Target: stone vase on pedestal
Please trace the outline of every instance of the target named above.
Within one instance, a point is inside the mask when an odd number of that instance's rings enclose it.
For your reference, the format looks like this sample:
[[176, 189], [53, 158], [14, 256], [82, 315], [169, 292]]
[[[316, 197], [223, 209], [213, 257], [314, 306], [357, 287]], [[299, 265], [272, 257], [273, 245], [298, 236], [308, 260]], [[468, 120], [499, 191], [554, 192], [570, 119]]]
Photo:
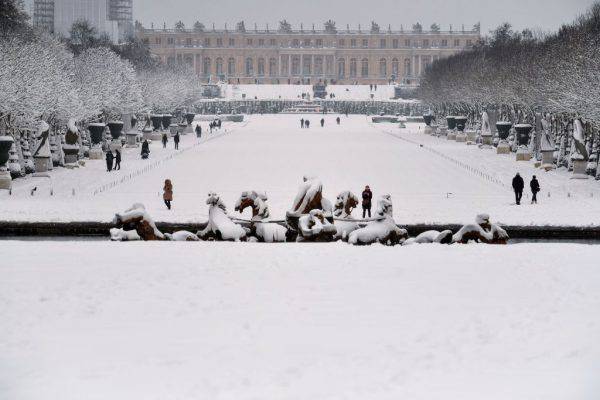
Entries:
[[505, 121], [500, 121], [496, 123], [497, 132], [498, 130], [499, 142], [497, 148], [497, 154], [510, 154], [511, 150], [507, 140], [510, 134], [510, 130], [512, 127], [512, 123]]
[[111, 151], [117, 150], [121, 151], [122, 147], [121, 137], [124, 124], [122, 121], [111, 121], [107, 123], [112, 139], [110, 146]]
[[75, 168], [79, 166], [77, 162], [79, 157], [80, 149], [78, 144], [79, 136], [77, 128], [74, 121], [69, 121], [69, 122], [67, 131], [65, 135], [65, 144], [62, 146], [65, 160], [65, 166], [69, 168]]
[[150, 117], [152, 124], [153, 130], [156, 131], [160, 131], [162, 128], [162, 115], [151, 115]]
[[195, 114], [191, 113], [186, 113], [185, 116], [187, 124], [187, 126], [184, 132], [185, 133], [193, 133], [193, 129], [192, 124], [195, 118]]
[[102, 144], [104, 133], [106, 126], [104, 123], [92, 123], [88, 125], [88, 129], [90, 133], [90, 137], [92, 146], [89, 152], [89, 158], [95, 160], [101, 160], [105, 157], [102, 150]]
[[519, 124], [514, 126], [517, 133], [518, 148], [516, 156], [516, 161], [527, 161], [531, 160], [532, 156], [531, 152], [528, 147], [530, 134], [533, 128], [533, 126], [529, 124]]
[[456, 138], [456, 121], [454, 116], [447, 116], [446, 118], [448, 127], [447, 130], [447, 140], [455, 140]]
[[12, 180], [10, 172], [8, 170], [7, 165], [10, 156], [9, 152], [15, 140], [10, 136], [0, 136], [0, 189], [10, 190], [12, 186]]
[[172, 115], [170, 114], [165, 114], [163, 115], [162, 116], [162, 126], [164, 130], [168, 130], [171, 124], [172, 119]]
[[467, 142], [467, 136], [465, 132], [466, 125], [468, 118], [464, 116], [456, 116], [455, 119], [457, 133], [456, 134], [455, 140], [458, 142]]

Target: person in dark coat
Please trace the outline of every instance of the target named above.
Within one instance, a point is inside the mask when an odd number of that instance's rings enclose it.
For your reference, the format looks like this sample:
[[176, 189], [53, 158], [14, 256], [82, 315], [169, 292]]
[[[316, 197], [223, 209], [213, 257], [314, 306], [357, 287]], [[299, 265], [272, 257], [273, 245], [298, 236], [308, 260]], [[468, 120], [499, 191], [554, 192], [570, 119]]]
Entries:
[[111, 172], [113, 168], [113, 163], [114, 157], [111, 151], [109, 149], [106, 154], [106, 158], [107, 172]]
[[121, 153], [117, 148], [115, 151], [115, 165], [114, 169], [116, 170], [120, 170], [121, 168], [120, 163], [121, 165]]
[[179, 146], [180, 138], [179, 132], [178, 131], [174, 137], [174, 140], [175, 150], [178, 150]]
[[369, 186], [367, 185], [362, 193], [362, 201], [363, 215], [363, 219], [365, 218], [367, 213], [368, 213], [369, 218], [371, 218], [371, 213], [372, 199], [373, 195], [371, 191]]
[[517, 173], [512, 182], [512, 186], [515, 193], [516, 203], [518, 205], [520, 205], [524, 187], [524, 181], [522, 177], [521, 177], [519, 173]]
[[341, 121], [340, 118], [340, 117], [338, 117], [337, 116], [336, 121], [339, 126]]
[[168, 141], [168, 138], [166, 133], [163, 133], [162, 136], [162, 140], [163, 148], [167, 148], [166, 147]]
[[324, 127], [325, 121], [323, 118], [320, 120], [321, 127]]
[[165, 204], [170, 211], [171, 209], [171, 203], [173, 200], [173, 187], [172, 182], [168, 179], [166, 179], [164, 183], [163, 191], [164, 191], [163, 195], [163, 199]]
[[304, 128], [305, 124], [305, 122], [303, 118], [302, 118], [300, 122], [301, 122], [301, 128]]
[[532, 204], [537, 204], [537, 195], [540, 191], [541, 190], [539, 182], [536, 177], [535, 174], [530, 182], [530, 186], [532, 194]]
[[310, 122], [309, 120], [305, 120], [305, 127], [308, 128], [310, 127]]
[[144, 140], [141, 147], [141, 155], [142, 159], [147, 159], [150, 153], [149, 144], [147, 140]]
[[197, 138], [201, 138], [202, 134], [202, 129], [200, 125], [201, 124], [198, 124], [195, 129], [196, 134]]

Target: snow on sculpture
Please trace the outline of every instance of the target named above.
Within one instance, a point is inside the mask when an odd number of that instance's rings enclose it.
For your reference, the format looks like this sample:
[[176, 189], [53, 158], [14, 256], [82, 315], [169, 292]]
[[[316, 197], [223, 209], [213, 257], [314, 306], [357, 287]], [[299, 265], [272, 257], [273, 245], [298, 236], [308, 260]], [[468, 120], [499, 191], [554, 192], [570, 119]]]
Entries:
[[172, 234], [164, 234], [157, 228], [155, 223], [148, 213], [143, 205], [139, 203], [135, 203], [134, 205], [122, 213], [117, 213], [113, 219], [113, 223], [117, 229], [111, 231], [111, 240], [132, 240], [136, 237], [128, 231], [135, 231], [141, 240], [148, 241], [170, 240], [175, 241], [199, 241], [198, 236], [186, 231], [179, 231]]
[[[320, 216], [327, 220], [327, 227], [321, 230], [319, 234], [315, 234], [310, 230], [306, 230], [310, 237], [302, 237], [306, 239], [324, 241], [332, 241], [336, 230], [333, 224], [333, 215], [332, 204], [324, 198], [322, 193], [323, 187], [322, 182], [315, 177], [309, 176], [303, 176], [303, 182], [299, 188], [298, 193], [294, 200], [292, 209], [286, 213], [286, 222], [290, 230], [303, 236], [303, 232], [300, 228], [300, 220], [304, 215], [304, 222], [310, 224], [318, 224], [317, 219], [320, 220]], [[321, 214], [315, 214], [309, 217], [313, 210], [320, 210]], [[312, 222], [308, 221], [312, 219]]]
[[393, 217], [393, 209], [391, 195], [385, 195], [380, 197], [376, 214], [376, 220], [369, 222], [366, 227], [354, 231], [350, 233], [348, 243], [355, 245], [369, 245], [377, 242], [386, 245], [394, 245], [399, 244], [406, 240], [408, 235], [406, 230], [397, 227]]
[[585, 132], [581, 120], [577, 119], [573, 123], [573, 137], [571, 153], [571, 160], [573, 164], [573, 178], [578, 179], [586, 179], [590, 177], [586, 173], [587, 162], [590, 157], [585, 144]]
[[270, 216], [269, 208], [266, 202], [268, 199], [267, 195], [263, 192], [251, 191], [247, 191], [242, 193], [235, 206], [235, 211], [242, 213], [246, 208], [251, 207], [252, 211], [252, 216], [250, 228], [250, 235], [254, 236], [261, 242], [271, 243], [276, 242], [285, 242], [287, 235], [287, 229], [279, 224], [267, 222]]
[[299, 218], [298, 223], [299, 235], [297, 240], [301, 242], [303, 241], [326, 242], [332, 241], [333, 238], [337, 231], [335, 225], [330, 222], [323, 211], [318, 209], [313, 209], [309, 214], [303, 215]]
[[403, 245], [436, 243], [441, 244], [452, 244], [453, 233], [449, 230], [445, 230], [441, 232], [433, 230], [429, 230], [420, 234], [415, 238], [410, 238], [405, 241]]
[[354, 219], [352, 215], [353, 209], [357, 207], [359, 203], [358, 197], [349, 191], [344, 191], [338, 195], [334, 207], [334, 215], [336, 219], [334, 223], [336, 227], [337, 232], [335, 236], [335, 240], [348, 240], [348, 235], [359, 228], [358, 224]]
[[541, 119], [542, 131], [540, 146], [540, 151], [542, 154], [542, 165], [541, 167], [547, 171], [554, 169], [555, 167], [554, 163], [555, 143], [552, 136], [550, 124], [547, 118], [545, 117]]
[[224, 203], [216, 193], [210, 192], [206, 203], [210, 206], [209, 211], [209, 219], [207, 227], [203, 230], [198, 232], [198, 236], [204, 240], [212, 239], [228, 241], [240, 241], [246, 239], [247, 231], [241, 226], [234, 223], [226, 213], [226, 207]]
[[506, 244], [509, 238], [507, 232], [499, 226], [490, 222], [490, 216], [487, 214], [481, 214], [476, 217], [476, 222], [473, 224], [468, 224], [462, 227], [452, 238], [453, 243], [459, 243], [466, 244], [470, 242], [474, 242], [490, 244]]

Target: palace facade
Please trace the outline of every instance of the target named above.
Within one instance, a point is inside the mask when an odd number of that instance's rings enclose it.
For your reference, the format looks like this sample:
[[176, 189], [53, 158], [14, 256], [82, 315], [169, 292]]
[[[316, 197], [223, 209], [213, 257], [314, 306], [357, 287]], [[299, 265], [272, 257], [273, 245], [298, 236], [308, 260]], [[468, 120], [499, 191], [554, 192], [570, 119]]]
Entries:
[[204, 30], [201, 26], [191, 30], [180, 29], [137, 29], [137, 36], [150, 47], [152, 53], [168, 64], [187, 64], [204, 80], [212, 82], [220, 80], [236, 83], [312, 83], [322, 80], [332, 83], [345, 84], [382, 84], [394, 81], [407, 84], [417, 84], [426, 67], [435, 60], [455, 54], [475, 44], [480, 38], [479, 28], [469, 31], [390, 31], [335, 30], [330, 27], [325, 30], [257, 30], [246, 30], [238, 25], [237, 30]]

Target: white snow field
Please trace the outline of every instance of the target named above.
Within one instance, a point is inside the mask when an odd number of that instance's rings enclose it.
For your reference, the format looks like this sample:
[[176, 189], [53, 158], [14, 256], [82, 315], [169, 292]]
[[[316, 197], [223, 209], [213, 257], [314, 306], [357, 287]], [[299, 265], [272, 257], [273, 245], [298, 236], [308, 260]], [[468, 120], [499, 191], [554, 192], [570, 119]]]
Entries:
[[0, 398], [24, 400], [153, 400], [337, 399], [376, 400], [418, 399], [429, 400], [596, 400], [600, 394], [600, 287], [599, 250], [597, 246], [532, 244], [504, 246], [469, 245], [465, 246], [421, 245], [401, 247], [293, 244], [275, 246], [237, 243], [0, 242], [2, 261], [0, 273]]
[[[228, 100], [242, 100], [245, 93], [245, 99], [272, 100], [276, 99], [287, 100], [297, 100], [301, 97], [303, 93], [312, 96], [313, 92], [312, 85], [273, 85], [269, 84], [251, 85], [241, 85], [227, 84], [222, 86], [222, 93], [224, 98]], [[336, 96], [334, 100], [371, 100], [371, 94], [373, 94], [373, 99], [389, 101], [394, 97], [394, 85], [379, 85], [376, 90], [371, 90], [368, 85], [328, 85], [326, 90], [328, 94], [332, 93]]]
[[[593, 180], [571, 180], [568, 171], [543, 172], [528, 162], [516, 162], [514, 155], [496, 155], [494, 150], [487, 150], [421, 134], [423, 125], [409, 124], [406, 130], [394, 124], [372, 124], [366, 116], [341, 116], [341, 126], [335, 123], [336, 114], [325, 115], [325, 128], [319, 126], [320, 115], [308, 116], [312, 123], [310, 129], [300, 129], [300, 115], [249, 115], [243, 124], [225, 123], [224, 132], [206, 135], [200, 142], [191, 134], [182, 137], [179, 151], [174, 151], [172, 141], [164, 151], [160, 143], [152, 143], [150, 160], [140, 160], [139, 149], [126, 149], [123, 156], [122, 171], [106, 173], [104, 161], [87, 161], [86, 167], [71, 171], [60, 168], [50, 172], [53, 179], [31, 178], [15, 180], [11, 196], [5, 190], [0, 195], [0, 220], [47, 221], [110, 221], [116, 212], [124, 210], [137, 202], [143, 203], [155, 221], [202, 222], [207, 220], [208, 208], [205, 202], [210, 190], [218, 193], [233, 214], [233, 206], [243, 190], [267, 191], [272, 219], [283, 219], [293, 200], [304, 175], [316, 175], [323, 181], [325, 197], [333, 201], [341, 191], [350, 190], [359, 195], [367, 183], [373, 189], [375, 198], [384, 194], [392, 194], [396, 221], [401, 224], [418, 223], [471, 223], [479, 212], [489, 213], [494, 222], [523, 225], [598, 225], [600, 212], [600, 184]], [[530, 205], [527, 189], [522, 206], [515, 206], [510, 180], [518, 170], [523, 175], [527, 185], [532, 175], [537, 173], [542, 189], [538, 205]], [[162, 188], [165, 178], [173, 180], [174, 190], [173, 210], [168, 211], [162, 201]], [[32, 197], [31, 189], [37, 187]]]

